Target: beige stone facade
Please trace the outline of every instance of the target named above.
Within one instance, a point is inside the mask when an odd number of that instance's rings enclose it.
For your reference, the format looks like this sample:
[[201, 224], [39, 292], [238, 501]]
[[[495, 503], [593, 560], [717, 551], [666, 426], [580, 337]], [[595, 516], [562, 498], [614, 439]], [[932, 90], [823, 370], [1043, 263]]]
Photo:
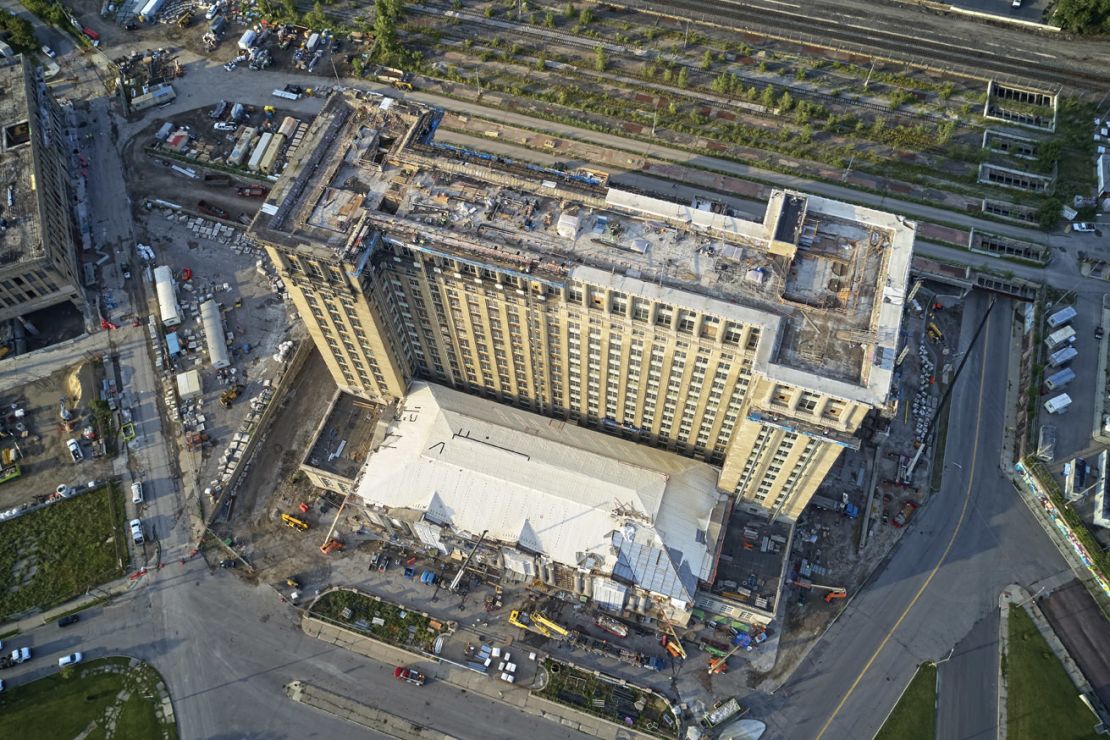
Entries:
[[[902, 307], [892, 313], [874, 297], [842, 324], [804, 303], [814, 300], [791, 282], [793, 274], [825, 269], [816, 256], [806, 265], [798, 258], [780, 286], [797, 308], [783, 298], [753, 304], [702, 288], [696, 281], [654, 279], [642, 269], [603, 270], [594, 262], [527, 262], [511, 244], [526, 245], [533, 238], [542, 188], [564, 187], [554, 180], [530, 186], [524, 177], [496, 172], [453, 173], [419, 183], [420, 193], [449, 182], [449, 195], [411, 206], [414, 213], [433, 213], [421, 226], [392, 213], [405, 202], [365, 217], [357, 244], [348, 234], [341, 243], [332, 232], [350, 221], [324, 221], [322, 201], [290, 199], [313, 186], [309, 174], [288, 173], [267, 204], [273, 221], [254, 225], [340, 388], [369, 399], [391, 401], [404, 395], [412, 379], [421, 378], [720, 465], [720, 487], [785, 518], [796, 518], [844, 447], [859, 446], [854, 434], [869, 410], [884, 405]], [[464, 244], [459, 227], [444, 229], [442, 212], [461, 196], [480, 204], [480, 173], [499, 196], [500, 212], [521, 202], [528, 231], [502, 247], [480, 238]], [[897, 282], [903, 289], [913, 234], [908, 224], [908, 241], [896, 223], [879, 230], [865, 225], [853, 239], [878, 245], [847, 266], [860, 274], [892, 264], [880, 249], [901, 250]], [[786, 206], [763, 224], [735, 220], [708, 228], [774, 232], [758, 253], [768, 261], [785, 260], [796, 250], [804, 219], [796, 215], [798, 229], [784, 228]], [[621, 207], [614, 200], [637, 197], [596, 188], [582, 193], [570, 209], [565, 198], [558, 207], [576, 214], [583, 203], [613, 210], [595, 220], [592, 234], [622, 233], [611, 226]], [[431, 156], [424, 152], [419, 164], [380, 169], [386, 200], [415, 185]], [[849, 206], [812, 198], [809, 218], [838, 225], [854, 213]], [[584, 241], [577, 216], [561, 233], [577, 246]], [[644, 228], [645, 244], [663, 228], [629, 220], [630, 228]], [[853, 300], [853, 285], [846, 282], [829, 302]], [[617, 257], [664, 248], [635, 243]], [[315, 128], [337, 128], [327, 109]], [[487, 216], [473, 231], [492, 235]], [[336, 169], [350, 163], [350, 154], [335, 157]], [[788, 200], [805, 204], [805, 196], [787, 195]], [[358, 194], [363, 207], [374, 193]], [[330, 231], [307, 228], [315, 220]], [[644, 208], [662, 209], [653, 199]]]

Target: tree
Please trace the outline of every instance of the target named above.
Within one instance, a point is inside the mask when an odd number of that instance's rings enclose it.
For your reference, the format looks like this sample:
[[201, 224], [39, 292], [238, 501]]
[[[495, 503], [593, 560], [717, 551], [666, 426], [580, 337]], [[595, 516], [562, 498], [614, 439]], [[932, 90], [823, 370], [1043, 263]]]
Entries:
[[775, 104], [775, 92], [773, 86], [769, 85], [763, 89], [761, 96], [761, 103], [768, 109], [772, 109]]
[[1078, 33], [1105, 33], [1110, 32], [1110, 0], [1057, 0], [1053, 18], [1060, 26], [1066, 30]]
[[593, 11], [589, 8], [584, 8], [579, 12], [578, 21], [579, 25], [584, 26], [588, 26], [594, 19]]
[[713, 56], [711, 51], [706, 50], [703, 55], [701, 63], [701, 68], [704, 70], [708, 70], [711, 68], [713, 61]]
[[607, 59], [607, 55], [604, 48], [600, 46], [595, 48], [595, 57], [594, 66], [596, 71], [603, 72], [606, 70], [608, 61]]
[[676, 82], [677, 86], [683, 89], [687, 87], [688, 82], [687, 75], [687, 71], [686, 67], [682, 67], [679, 72], [677, 78]]
[[544, 71], [546, 68], [546, 57], [542, 54], [536, 58], [535, 67], [537, 71]]
[[780, 112], [785, 113], [790, 111], [793, 106], [793, 100], [788, 91], [784, 91], [778, 101], [778, 108]]

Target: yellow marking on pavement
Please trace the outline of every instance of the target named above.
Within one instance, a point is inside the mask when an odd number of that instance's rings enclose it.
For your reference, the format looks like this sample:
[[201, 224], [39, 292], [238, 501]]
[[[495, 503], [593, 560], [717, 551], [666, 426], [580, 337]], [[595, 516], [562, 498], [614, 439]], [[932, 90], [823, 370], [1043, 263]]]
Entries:
[[[833, 711], [821, 727], [814, 740], [820, 740], [831, 725], [871, 667], [874, 662], [918, 601], [946, 560], [956, 540], [967, 512], [971, 494], [978, 449], [978, 444], [974, 444], [967, 474], [967, 488], [959, 517], [948, 542], [940, 558], [893, 626], [892, 626]], [[990, 335], [988, 333], [984, 339], [980, 380], [980, 389], [984, 382]], [[978, 440], [982, 417], [983, 393], [980, 393], [976, 413], [976, 421], [973, 439]]]

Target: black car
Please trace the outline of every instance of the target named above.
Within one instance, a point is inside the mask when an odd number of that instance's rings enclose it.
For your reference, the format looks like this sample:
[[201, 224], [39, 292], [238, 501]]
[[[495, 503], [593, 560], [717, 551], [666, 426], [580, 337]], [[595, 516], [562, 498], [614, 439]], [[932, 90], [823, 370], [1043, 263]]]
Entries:
[[233, 559], [225, 559], [220, 561], [220, 568], [234, 568], [238, 567], [238, 561]]
[[63, 617], [58, 620], [59, 627], [65, 627], [77, 623], [79, 620], [79, 615], [75, 614], [71, 614]]

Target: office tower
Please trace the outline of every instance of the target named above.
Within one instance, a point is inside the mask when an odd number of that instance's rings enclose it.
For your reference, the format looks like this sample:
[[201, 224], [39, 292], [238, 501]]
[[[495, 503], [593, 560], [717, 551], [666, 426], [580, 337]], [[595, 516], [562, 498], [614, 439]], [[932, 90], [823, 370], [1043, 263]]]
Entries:
[[286, 283], [292, 299], [341, 389], [372, 400], [402, 398], [415, 377], [720, 465], [719, 487], [784, 518], [796, 518], [844, 447], [858, 447], [856, 432], [868, 411], [887, 405], [914, 236], [914, 224], [893, 215], [794, 192], [773, 191], [761, 221], [738, 216], [728, 201], [681, 201], [611, 186], [595, 171], [560, 172], [435, 143], [439, 111], [367, 94], [333, 95], [310, 128], [252, 226]]
[[82, 302], [73, 237], [73, 228], [70, 210], [73, 200], [70, 184], [62, 109], [52, 97], [36, 67], [21, 57], [0, 59], [0, 322], [67, 301], [80, 307]]

